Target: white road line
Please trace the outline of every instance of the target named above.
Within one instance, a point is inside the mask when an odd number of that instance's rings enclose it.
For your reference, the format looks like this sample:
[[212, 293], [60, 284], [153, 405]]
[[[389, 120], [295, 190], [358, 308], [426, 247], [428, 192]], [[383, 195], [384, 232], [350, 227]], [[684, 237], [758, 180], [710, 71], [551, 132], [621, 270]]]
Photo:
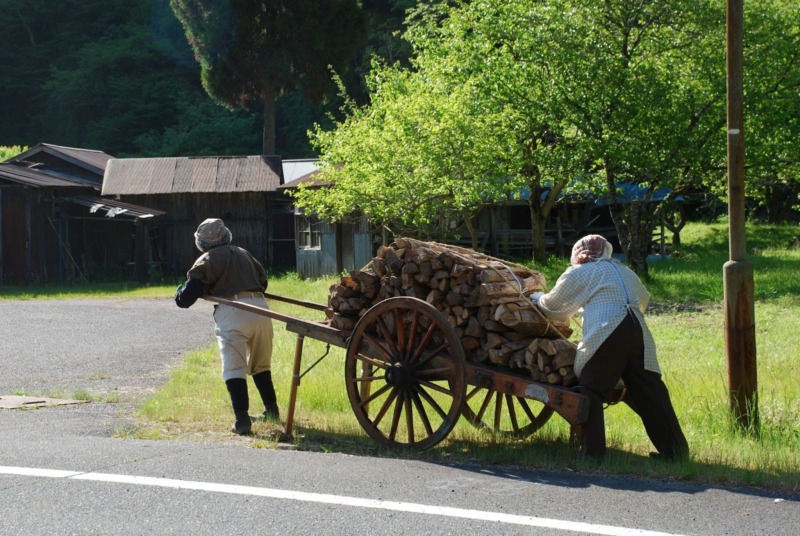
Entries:
[[677, 534], [588, 523], [476, 510], [437, 506], [414, 503], [378, 500], [317, 493], [311, 493], [277, 489], [139, 476], [33, 468], [6, 466], [0, 466], [0, 474], [34, 477], [61, 478], [79, 480], [147, 486], [265, 497], [278, 499], [387, 510], [402, 512], [495, 522], [592, 534], [614, 536], [681, 536]]

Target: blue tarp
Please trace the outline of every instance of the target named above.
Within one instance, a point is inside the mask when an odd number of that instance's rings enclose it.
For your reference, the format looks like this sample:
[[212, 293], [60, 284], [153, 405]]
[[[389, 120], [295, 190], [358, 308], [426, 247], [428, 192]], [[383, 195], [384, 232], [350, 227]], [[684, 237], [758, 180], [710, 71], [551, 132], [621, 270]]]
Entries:
[[[644, 200], [649, 189], [633, 183], [619, 183], [616, 185], [617, 191], [617, 201], [621, 204], [627, 204], [636, 201], [640, 202]], [[662, 187], [655, 190], [649, 198], [649, 202], [661, 202], [665, 200], [673, 190], [668, 187]], [[595, 199], [596, 206], [605, 206], [611, 204], [608, 197]]]
[[[642, 187], [634, 183], [623, 182], [617, 184], [617, 199], [619, 203], [624, 204], [644, 200], [648, 190], [648, 187]], [[577, 198], [578, 200], [589, 201], [594, 200], [595, 205], [600, 206], [606, 206], [610, 204], [608, 197], [599, 197], [589, 194], [571, 194], [567, 196], [562, 192], [559, 196], [559, 202], [564, 201], [565, 197]], [[668, 187], [661, 187], [654, 191], [649, 200], [651, 202], [661, 202], [665, 200], [673, 190]], [[528, 200], [530, 197], [530, 190], [526, 189], [522, 189], [511, 197], [516, 200]], [[541, 201], [545, 200], [549, 190], [542, 193]], [[675, 201], [682, 201], [682, 197], [677, 197]]]

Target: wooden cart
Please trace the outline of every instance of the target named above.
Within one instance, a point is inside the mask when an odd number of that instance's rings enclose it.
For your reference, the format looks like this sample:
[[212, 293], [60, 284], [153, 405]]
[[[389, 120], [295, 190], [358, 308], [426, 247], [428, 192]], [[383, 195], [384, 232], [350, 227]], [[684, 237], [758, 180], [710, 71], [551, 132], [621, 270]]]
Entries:
[[[528, 436], [543, 426], [555, 412], [569, 423], [574, 437], [578, 436], [586, 419], [589, 399], [568, 388], [541, 383], [510, 370], [483, 364], [467, 362], [460, 342], [446, 317], [433, 306], [422, 300], [410, 297], [393, 297], [380, 302], [368, 309], [351, 332], [335, 329], [323, 322], [304, 320], [252, 305], [214, 297], [204, 297], [209, 301], [232, 306], [284, 322], [287, 330], [297, 335], [293, 371], [285, 433], [292, 436], [296, 398], [300, 381], [304, 338], [308, 337], [345, 349], [345, 377], [347, 393], [354, 413], [365, 432], [376, 441], [387, 446], [420, 450], [431, 448], [444, 439], [462, 416], [475, 426], [489, 428], [497, 432]], [[322, 311], [326, 306], [267, 293], [267, 298]]]

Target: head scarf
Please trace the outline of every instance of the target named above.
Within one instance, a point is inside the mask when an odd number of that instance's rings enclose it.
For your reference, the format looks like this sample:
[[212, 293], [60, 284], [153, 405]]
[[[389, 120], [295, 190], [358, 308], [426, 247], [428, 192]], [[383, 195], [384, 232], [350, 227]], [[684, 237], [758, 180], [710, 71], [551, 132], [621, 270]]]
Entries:
[[195, 244], [200, 251], [205, 252], [215, 247], [229, 244], [232, 240], [232, 233], [225, 225], [221, 219], [213, 218], [208, 218], [199, 225], [195, 234]]
[[573, 247], [571, 257], [571, 264], [574, 265], [584, 264], [606, 258], [610, 258], [613, 251], [612, 245], [603, 237], [599, 235], [587, 235], [576, 242]]

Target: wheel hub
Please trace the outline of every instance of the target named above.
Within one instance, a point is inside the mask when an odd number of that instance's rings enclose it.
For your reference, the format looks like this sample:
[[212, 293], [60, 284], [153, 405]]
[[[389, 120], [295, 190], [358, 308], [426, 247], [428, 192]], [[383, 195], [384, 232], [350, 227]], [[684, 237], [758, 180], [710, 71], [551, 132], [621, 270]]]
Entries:
[[386, 380], [389, 385], [403, 389], [410, 389], [414, 383], [414, 375], [412, 367], [403, 363], [394, 363], [392, 367], [386, 372]]

